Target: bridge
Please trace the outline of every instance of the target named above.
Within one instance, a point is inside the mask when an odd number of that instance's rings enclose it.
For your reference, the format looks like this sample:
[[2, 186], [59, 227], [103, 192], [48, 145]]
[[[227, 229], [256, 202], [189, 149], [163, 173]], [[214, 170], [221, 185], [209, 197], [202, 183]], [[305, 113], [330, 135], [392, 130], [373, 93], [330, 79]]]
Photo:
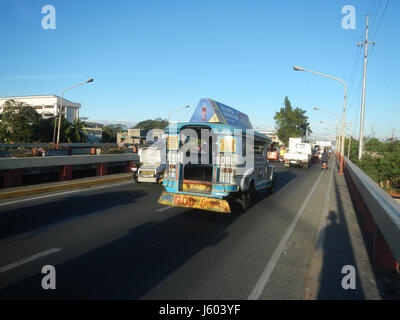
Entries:
[[[219, 214], [188, 209], [162, 206], [156, 203], [163, 186], [152, 184], [136, 184], [130, 179], [74, 186], [74, 188], [50, 189], [55, 185], [73, 183], [69, 181], [45, 184], [48, 188], [41, 194], [21, 193], [16, 197], [1, 197], [1, 193], [27, 190], [27, 186], [0, 190], [0, 299], [241, 299], [245, 300], [286, 299], [399, 299], [400, 223], [400, 206], [348, 160], [345, 164], [345, 175], [339, 175], [337, 162], [331, 158], [329, 171], [322, 171], [317, 163], [309, 169], [287, 168], [277, 164], [277, 184], [273, 195], [259, 193], [256, 204], [245, 212], [236, 211], [230, 214]], [[55, 266], [57, 290], [43, 290], [41, 283], [44, 276], [41, 269], [46, 265]]]

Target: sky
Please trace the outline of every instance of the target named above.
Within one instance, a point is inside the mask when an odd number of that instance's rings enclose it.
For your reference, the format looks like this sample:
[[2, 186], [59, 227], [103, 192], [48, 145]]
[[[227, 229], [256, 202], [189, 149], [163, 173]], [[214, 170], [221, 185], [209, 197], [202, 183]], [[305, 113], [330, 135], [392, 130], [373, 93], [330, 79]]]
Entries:
[[[274, 129], [274, 113], [282, 107], [285, 96], [289, 97], [292, 105], [306, 110], [314, 134], [333, 134], [336, 118], [329, 113], [312, 110], [317, 107], [342, 116], [344, 89], [340, 82], [306, 72], [294, 72], [294, 65], [344, 79], [348, 88], [346, 121], [352, 122], [352, 131], [357, 138], [359, 134], [364, 49], [356, 45], [365, 38], [366, 14], [370, 15], [369, 41], [376, 41], [375, 46], [370, 46], [367, 69], [365, 121], [365, 134], [370, 135], [373, 127], [376, 137], [390, 137], [394, 128], [396, 137], [400, 137], [400, 44], [398, 40], [400, 28], [400, 1], [394, 0], [307, 0], [253, 1], [219, 0], [185, 1], [165, 0], [161, 1], [57, 0], [1, 0], [0, 5], [0, 97], [49, 94], [61, 95], [64, 89], [91, 78], [94, 82], [68, 91], [64, 98], [83, 104], [79, 115], [93, 120], [138, 121], [160, 117], [167, 118], [170, 111], [188, 105], [192, 107], [171, 113], [171, 120], [180, 121], [188, 120], [201, 98], [212, 98], [247, 114], [256, 129]], [[52, 5], [56, 11], [56, 29], [42, 29], [43, 12], [44, 5]], [[355, 9], [355, 29], [343, 29], [342, 24], [344, 5], [352, 5]]]

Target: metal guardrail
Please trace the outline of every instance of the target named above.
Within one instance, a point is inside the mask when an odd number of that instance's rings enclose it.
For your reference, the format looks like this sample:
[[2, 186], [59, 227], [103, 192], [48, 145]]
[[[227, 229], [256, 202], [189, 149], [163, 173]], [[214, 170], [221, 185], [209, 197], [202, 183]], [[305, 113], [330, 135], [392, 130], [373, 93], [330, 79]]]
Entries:
[[346, 159], [345, 169], [352, 180], [356, 188], [360, 194], [372, 217], [376, 225], [382, 234], [393, 255], [398, 262], [400, 261], [400, 204], [398, 203], [382, 189], [369, 177], [365, 173], [349, 160]]
[[24, 169], [29, 168], [35, 168], [55, 166], [77, 165], [92, 164], [105, 163], [112, 162], [135, 161], [139, 160], [138, 154], [128, 153], [125, 154], [96, 155], [84, 155], [68, 156], [46, 157], [38, 157], [16, 158], [8, 158], [0, 159], [0, 170]]

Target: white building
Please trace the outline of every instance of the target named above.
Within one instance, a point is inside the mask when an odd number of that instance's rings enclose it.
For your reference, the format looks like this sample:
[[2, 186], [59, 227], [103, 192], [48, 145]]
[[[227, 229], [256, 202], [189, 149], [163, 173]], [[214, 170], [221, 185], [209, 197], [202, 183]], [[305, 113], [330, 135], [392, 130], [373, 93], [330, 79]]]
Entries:
[[[3, 111], [3, 106], [6, 101], [10, 100], [14, 100], [18, 102], [22, 102], [28, 105], [33, 107], [41, 116], [45, 118], [59, 115], [59, 108], [61, 104], [61, 97], [54, 95], [41, 95], [39, 96], [24, 96], [6, 97], [0, 98], [0, 113], [4, 112]], [[79, 119], [79, 110], [82, 104], [69, 101], [70, 100], [63, 99], [63, 109], [62, 113], [70, 123], [73, 123], [74, 121]]]
[[282, 140], [281, 142], [278, 136], [276, 131], [259, 131], [260, 133], [265, 135], [271, 138], [273, 143], [283, 144]]

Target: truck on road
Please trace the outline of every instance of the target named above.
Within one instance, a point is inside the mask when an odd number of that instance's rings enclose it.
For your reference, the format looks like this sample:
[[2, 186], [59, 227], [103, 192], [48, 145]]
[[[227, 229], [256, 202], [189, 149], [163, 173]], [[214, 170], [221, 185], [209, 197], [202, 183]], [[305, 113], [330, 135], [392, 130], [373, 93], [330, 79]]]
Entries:
[[310, 168], [312, 154], [311, 145], [308, 143], [304, 143], [301, 138], [289, 138], [289, 151], [285, 154], [284, 159], [284, 167], [298, 166], [304, 168]]

